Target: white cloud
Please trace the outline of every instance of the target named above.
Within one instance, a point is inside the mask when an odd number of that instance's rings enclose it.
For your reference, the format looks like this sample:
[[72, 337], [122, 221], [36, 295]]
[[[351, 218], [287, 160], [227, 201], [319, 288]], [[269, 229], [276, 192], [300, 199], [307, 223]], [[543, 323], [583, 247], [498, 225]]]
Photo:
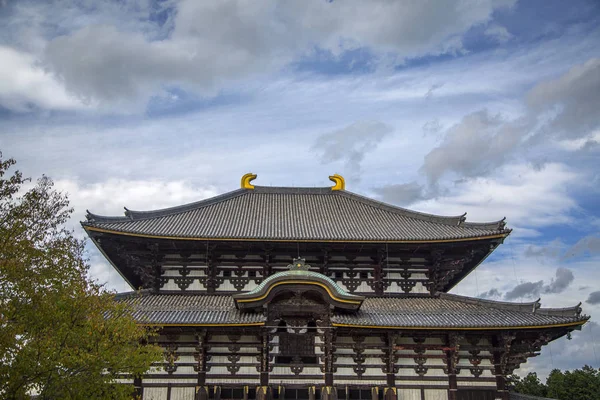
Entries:
[[65, 179], [55, 180], [56, 189], [66, 193], [74, 210], [73, 223], [78, 225], [78, 221], [85, 220], [85, 213], [86, 209], [95, 214], [104, 215], [123, 215], [124, 207], [133, 210], [153, 210], [175, 206], [201, 200], [218, 194], [213, 187], [194, 187], [188, 182], [179, 180], [173, 181], [151, 180], [133, 180], [113, 179], [91, 184], [87, 184]]
[[379, 0], [367, 3], [356, 0], [328, 2], [319, 0], [292, 2], [229, 0], [212, 3], [184, 0], [176, 3], [177, 11], [172, 22], [173, 30], [164, 38], [151, 41], [146, 33], [108, 25], [101, 19], [91, 19], [91, 23], [50, 41], [45, 52], [46, 65], [60, 76], [69, 90], [85, 98], [122, 107], [124, 102], [142, 100], [170, 85], [180, 85], [209, 95], [233, 82], [254, 75], [272, 72], [309, 53], [316, 47], [336, 55], [360, 47], [367, 48], [382, 56], [392, 55], [399, 60], [412, 57], [461, 51], [461, 36], [473, 26], [488, 22], [496, 8], [513, 6], [514, 0], [494, 1], [426, 1], [416, 2]]
[[359, 121], [343, 128], [331, 132], [325, 133], [316, 138], [311, 149], [319, 154], [322, 163], [326, 164], [337, 161], [342, 161], [345, 166], [345, 170], [352, 173], [352, 178], [356, 181], [360, 181], [360, 174], [361, 164], [365, 156], [376, 148], [384, 138], [391, 133], [392, 127], [377, 121]]
[[0, 45], [0, 106], [17, 112], [28, 111], [33, 107], [52, 110], [79, 109], [85, 109], [87, 106], [74, 96], [68, 93], [57, 79], [37, 62], [34, 56], [5, 46]]
[[600, 107], [600, 58], [591, 58], [583, 64], [574, 66], [567, 72], [556, 78], [539, 83], [527, 94], [527, 103], [530, 108], [538, 112], [544, 112], [550, 108], [553, 112], [547, 117], [549, 121], [548, 126], [554, 136], [563, 139], [575, 139], [587, 136], [600, 127], [600, 116], [597, 111]]
[[505, 216], [509, 225], [536, 228], [568, 223], [572, 222], [571, 212], [577, 208], [577, 204], [565, 189], [566, 184], [576, 185], [579, 179], [578, 174], [562, 164], [549, 163], [539, 170], [527, 164], [515, 164], [502, 167], [489, 176], [464, 180], [457, 183], [445, 194], [433, 199], [415, 203], [413, 207], [422, 211], [440, 214], [459, 215], [467, 211], [469, 221], [486, 221], [499, 219]]

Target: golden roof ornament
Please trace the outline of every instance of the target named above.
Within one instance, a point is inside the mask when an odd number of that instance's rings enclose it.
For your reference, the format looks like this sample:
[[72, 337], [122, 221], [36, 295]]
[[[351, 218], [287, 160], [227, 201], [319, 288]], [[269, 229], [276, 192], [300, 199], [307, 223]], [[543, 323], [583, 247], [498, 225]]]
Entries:
[[344, 178], [340, 175], [339, 174], [335, 174], [329, 177], [330, 180], [336, 184], [330, 189], [333, 191], [345, 190], [345, 182]]
[[241, 179], [241, 188], [245, 189], [249, 189], [251, 190], [255, 188], [250, 182], [257, 178], [257, 175], [252, 173], [248, 173], [244, 175], [243, 175]]

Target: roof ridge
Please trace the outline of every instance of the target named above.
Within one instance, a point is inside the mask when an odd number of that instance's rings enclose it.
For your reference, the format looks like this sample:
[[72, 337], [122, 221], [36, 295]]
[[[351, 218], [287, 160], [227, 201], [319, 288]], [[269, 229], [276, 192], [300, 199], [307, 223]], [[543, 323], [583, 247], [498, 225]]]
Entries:
[[[581, 314], [582, 310], [581, 306], [581, 302], [575, 306], [560, 308], [541, 308], [540, 298], [532, 302], [520, 303], [507, 302], [484, 299], [475, 298], [453, 294], [440, 292], [438, 297], [450, 300], [455, 300], [471, 304], [484, 305], [506, 310], [516, 310], [522, 312], [527, 312], [538, 315], [582, 318]], [[590, 318], [585, 315], [582, 316], [585, 317]]]
[[452, 226], [461, 226], [484, 230], [496, 230], [500, 232], [509, 231], [504, 229], [505, 223], [505, 218], [498, 221], [486, 222], [466, 222], [466, 213], [456, 216], [445, 216], [421, 212], [394, 205], [377, 200], [346, 190], [332, 191], [330, 187], [289, 187], [267, 186], [255, 186], [254, 189], [239, 189], [198, 201], [181, 205], [155, 210], [142, 211], [132, 210], [125, 207], [125, 216], [106, 216], [95, 214], [87, 211], [86, 217], [87, 221], [82, 222], [83, 226], [89, 223], [112, 223], [152, 219], [182, 213], [225, 201], [243, 195], [257, 193], [290, 194], [302, 194], [325, 195], [342, 196], [369, 206], [404, 216], [408, 218]]
[[[537, 314], [545, 315], [550, 316], [573, 316], [580, 317], [582, 310], [581, 305], [581, 301], [577, 305], [569, 307], [557, 308], [540, 308], [537, 310]], [[588, 317], [585, 314], [584, 317]]]
[[477, 305], [484, 305], [499, 309], [510, 310], [516, 310], [524, 312], [535, 313], [540, 307], [539, 299], [531, 302], [521, 303], [505, 302], [471, 297], [441, 292], [436, 293], [439, 298], [458, 301], [465, 303]]
[[485, 222], [466, 222], [466, 211], [464, 214], [455, 216], [445, 216], [421, 212], [394, 205], [388, 203], [363, 196], [350, 191], [343, 190], [335, 192], [374, 207], [399, 214], [409, 218], [444, 224], [454, 226], [462, 226], [485, 230], [496, 229], [500, 231], [504, 230], [505, 222], [505, 217], [499, 221]]
[[[88, 211], [86, 217], [88, 222], [116, 222], [133, 221], [145, 219], [152, 219], [177, 214], [207, 206], [234, 198], [248, 193], [248, 190], [244, 189], [239, 189], [222, 194], [194, 202], [172, 207], [155, 210], [143, 211], [130, 210], [125, 207], [125, 217], [113, 216], [103, 216], [92, 213]], [[86, 222], [82, 222], [84, 225]]]

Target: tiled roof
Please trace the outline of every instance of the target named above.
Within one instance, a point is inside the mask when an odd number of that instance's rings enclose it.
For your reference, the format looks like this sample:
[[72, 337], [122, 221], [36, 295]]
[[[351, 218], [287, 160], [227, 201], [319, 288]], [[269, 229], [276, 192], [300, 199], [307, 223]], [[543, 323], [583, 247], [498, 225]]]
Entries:
[[586, 320], [580, 314], [581, 310], [578, 306], [559, 310], [539, 308], [539, 302], [525, 303], [505, 303], [440, 293], [437, 297], [425, 298], [367, 298], [358, 312], [353, 315], [338, 314], [333, 317], [333, 323], [348, 325], [371, 326], [427, 327], [452, 328], [510, 327], [558, 325], [571, 323]]
[[[505, 303], [440, 293], [436, 297], [422, 298], [411, 297], [405, 298], [366, 298], [360, 310], [355, 313], [334, 313], [332, 319], [334, 324], [373, 327], [383, 326], [425, 328], [479, 328], [526, 327], [546, 326], [585, 322], [588, 317], [582, 314], [579, 306], [562, 309], [544, 309], [539, 307], [539, 302], [525, 303]], [[142, 323], [155, 324], [251, 324], [264, 322], [264, 315], [256, 313], [244, 313], [237, 310], [231, 297], [223, 295], [180, 294], [125, 293], [117, 296], [119, 300], [130, 304], [134, 310], [134, 317]]]
[[208, 325], [215, 324], [219, 325], [236, 324], [254, 324], [262, 322], [264, 318], [261, 314], [249, 313], [243, 313], [237, 310], [231, 297], [215, 295], [193, 295], [134, 293], [130, 292], [117, 295], [117, 299], [130, 305], [134, 309], [133, 316], [138, 322], [146, 324], [201, 324]]
[[490, 223], [466, 223], [464, 216], [445, 217], [421, 213], [382, 203], [344, 190], [334, 191], [329, 188], [289, 188], [256, 186], [254, 190], [240, 189], [216, 197], [190, 204], [161, 210], [145, 212], [127, 210], [124, 217], [105, 217], [88, 213], [86, 222], [81, 223], [87, 228], [94, 228], [129, 234], [181, 238], [271, 240], [354, 241], [416, 241], [464, 239], [507, 234], [511, 231], [504, 228], [504, 220]]

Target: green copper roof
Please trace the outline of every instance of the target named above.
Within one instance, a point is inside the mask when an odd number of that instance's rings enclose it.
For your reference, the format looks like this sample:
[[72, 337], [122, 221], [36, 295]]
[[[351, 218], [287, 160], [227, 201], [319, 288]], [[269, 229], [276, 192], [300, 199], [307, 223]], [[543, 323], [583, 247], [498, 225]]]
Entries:
[[292, 279], [302, 279], [313, 278], [319, 280], [324, 281], [341, 296], [346, 297], [354, 297], [359, 298], [361, 297], [349, 293], [340, 287], [330, 278], [320, 273], [298, 269], [294, 269], [273, 274], [260, 283], [258, 286], [246, 294], [250, 295], [254, 295], [261, 292], [266, 287], [275, 281], [279, 281], [281, 277]]
[[276, 273], [267, 278], [252, 291], [232, 296], [236, 304], [253, 302], [262, 300], [269, 295], [271, 289], [282, 284], [306, 284], [319, 285], [323, 287], [328, 291], [329, 295], [335, 302], [342, 303], [354, 304], [351, 308], [358, 308], [363, 301], [364, 297], [348, 293], [328, 277], [320, 273], [314, 272], [309, 270], [310, 266], [306, 264], [304, 259], [298, 258], [288, 265], [289, 270]]

